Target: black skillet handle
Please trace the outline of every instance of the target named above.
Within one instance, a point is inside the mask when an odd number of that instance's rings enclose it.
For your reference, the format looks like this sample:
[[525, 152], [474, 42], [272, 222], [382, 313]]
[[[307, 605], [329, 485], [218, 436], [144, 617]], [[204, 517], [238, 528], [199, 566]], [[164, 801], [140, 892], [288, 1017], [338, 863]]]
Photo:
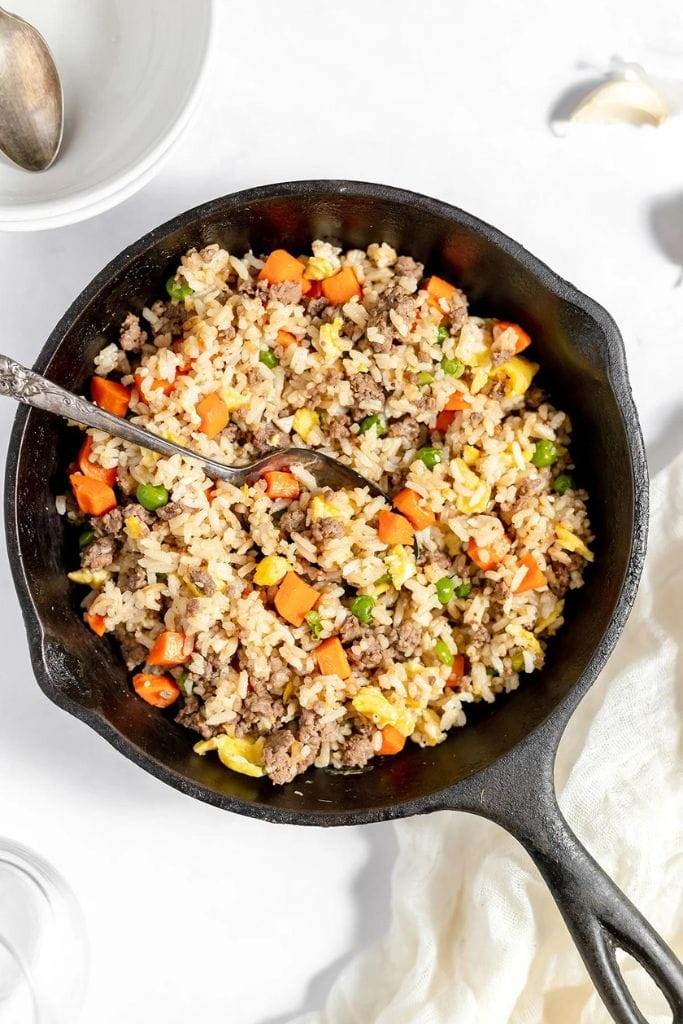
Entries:
[[554, 790], [553, 773], [555, 754], [562, 730], [551, 724], [530, 737], [508, 755], [465, 783], [465, 799], [461, 799], [461, 786], [454, 805], [490, 819], [504, 827], [523, 845], [538, 867], [554, 898], [599, 994], [617, 1024], [647, 1024], [627, 987], [616, 959], [616, 949], [620, 948], [633, 956], [647, 972], [665, 996], [672, 1011], [674, 1024], [683, 1024], [683, 967], [670, 948], [584, 848], [566, 822], [558, 806]]

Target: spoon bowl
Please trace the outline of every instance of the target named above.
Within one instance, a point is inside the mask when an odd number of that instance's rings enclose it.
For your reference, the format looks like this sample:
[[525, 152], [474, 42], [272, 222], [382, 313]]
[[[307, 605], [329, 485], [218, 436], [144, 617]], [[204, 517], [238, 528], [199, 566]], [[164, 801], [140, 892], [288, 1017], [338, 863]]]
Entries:
[[39, 32], [25, 20], [0, 7], [0, 150], [11, 162], [28, 171], [41, 171], [50, 167], [59, 152], [63, 133], [63, 95], [59, 75], [49, 47]]

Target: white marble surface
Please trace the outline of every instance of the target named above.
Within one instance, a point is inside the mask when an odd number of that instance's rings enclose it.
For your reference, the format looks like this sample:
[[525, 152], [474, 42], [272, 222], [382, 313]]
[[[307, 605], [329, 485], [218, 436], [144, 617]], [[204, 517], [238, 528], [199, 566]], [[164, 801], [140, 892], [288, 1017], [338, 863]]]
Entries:
[[[30, 364], [53, 325], [92, 275], [126, 244], [171, 215], [210, 197], [260, 183], [308, 177], [346, 177], [397, 184], [451, 201], [498, 225], [607, 307], [622, 328], [652, 469], [659, 469], [683, 444], [683, 287], [676, 288], [683, 261], [683, 128], [679, 119], [660, 131], [602, 130], [559, 140], [546, 129], [547, 114], [569, 86], [590, 78], [616, 54], [629, 59], [667, 61], [683, 48], [683, 31], [673, 0], [649, 3], [579, 0], [564, 8], [515, 0], [375, 4], [357, 0], [336, 6], [293, 0], [286, 4], [219, 4], [218, 42], [201, 111], [157, 179], [126, 204], [91, 221], [49, 233], [0, 237], [1, 349]], [[38, 849], [66, 874], [81, 901], [90, 935], [93, 965], [83, 1021], [182, 1024], [208, 1013], [242, 1024], [283, 1024], [296, 1010], [319, 1006], [341, 963], [386, 928], [394, 840], [391, 825], [325, 832], [265, 825], [192, 802], [141, 772], [83, 726], [48, 703], [32, 678], [18, 605], [4, 558], [0, 566], [3, 653], [0, 694], [0, 830]], [[0, 407], [0, 437], [5, 445], [14, 409], [5, 401]]]

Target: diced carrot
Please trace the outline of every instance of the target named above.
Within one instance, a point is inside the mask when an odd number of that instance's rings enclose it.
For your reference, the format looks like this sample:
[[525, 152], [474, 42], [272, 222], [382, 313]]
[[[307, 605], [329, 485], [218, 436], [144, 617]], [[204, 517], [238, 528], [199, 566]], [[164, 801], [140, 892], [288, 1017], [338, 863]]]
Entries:
[[101, 637], [105, 632], [105, 618], [102, 616], [97, 614], [86, 612], [84, 616], [85, 621], [96, 634]]
[[405, 516], [386, 510], [381, 510], [378, 516], [378, 535], [381, 542], [388, 545], [409, 545], [413, 543], [414, 537], [414, 528]]
[[323, 295], [322, 286], [322, 281], [314, 280], [306, 282], [309, 286], [305, 294], [307, 294], [310, 299], [319, 298]]
[[200, 430], [211, 439], [215, 438], [226, 426], [229, 420], [229, 409], [218, 393], [214, 392], [205, 396], [196, 406], [196, 411], [201, 421]]
[[382, 729], [382, 743], [379, 753], [382, 755], [394, 755], [400, 752], [403, 748], [405, 744], [405, 738], [394, 726], [388, 725]]
[[428, 528], [436, 523], [436, 518], [432, 512], [421, 507], [417, 493], [409, 488], [405, 488], [396, 494], [393, 499], [393, 503], [399, 510], [409, 521], [416, 530], [422, 530]]
[[94, 376], [91, 381], [91, 397], [93, 402], [101, 408], [119, 417], [125, 416], [129, 406], [131, 395], [130, 390], [119, 383], [100, 376]]
[[312, 286], [313, 282], [304, 277], [299, 281], [302, 291], [302, 295], [308, 295], [311, 291]]
[[379, 753], [386, 756], [394, 755], [400, 752], [405, 746], [406, 739], [394, 726], [388, 725], [382, 729], [382, 742]]
[[460, 391], [456, 391], [451, 395], [444, 408], [438, 415], [436, 421], [436, 429], [445, 434], [455, 418], [455, 413], [459, 411], [464, 411], [470, 407], [470, 404], [466, 397]]
[[336, 274], [322, 281], [322, 294], [332, 305], [340, 305], [348, 301], [354, 296], [361, 296], [361, 287], [351, 266], [345, 266]]
[[176, 701], [180, 695], [180, 690], [174, 679], [170, 676], [142, 672], [133, 676], [133, 686], [137, 694], [150, 705], [160, 708], [168, 707]]
[[295, 573], [290, 570], [284, 578], [277, 591], [274, 601], [275, 606], [280, 615], [288, 622], [293, 625], [298, 626], [303, 623], [305, 615], [314, 607], [321, 595]]
[[517, 339], [514, 351], [515, 354], [519, 354], [532, 344], [531, 336], [519, 325], [505, 321], [498, 321], [494, 326], [493, 331], [495, 336], [497, 332], [507, 330], [513, 330]]
[[186, 638], [182, 632], [170, 631], [164, 631], [158, 635], [147, 659], [149, 665], [169, 667], [184, 664], [190, 656], [184, 653], [185, 642]]
[[278, 330], [275, 343], [283, 348], [286, 348], [293, 344], [297, 344], [297, 338], [289, 332], [282, 330]]
[[117, 480], [117, 472], [115, 468], [107, 469], [91, 461], [90, 456], [93, 445], [93, 440], [91, 436], [87, 435], [78, 454], [77, 460], [80, 471], [83, 475], [96, 480], [100, 480], [113, 487]]
[[451, 673], [446, 683], [447, 687], [457, 687], [461, 679], [465, 673], [465, 657], [461, 654], [454, 655]]
[[212, 484], [205, 488], [205, 493], [208, 501], [212, 502], [215, 497], [217, 493], [217, 487], [213, 484]]
[[444, 411], [463, 411], [469, 408], [470, 404], [466, 397], [459, 391], [455, 391], [450, 397], [444, 407]]
[[455, 418], [455, 412], [444, 410], [438, 414], [436, 421], [436, 429], [442, 433], [445, 434]]
[[483, 571], [488, 571], [493, 569], [500, 563], [501, 559], [491, 547], [484, 547], [480, 549], [471, 537], [467, 547], [467, 553], [474, 563]]
[[425, 286], [429, 296], [429, 304], [436, 310], [443, 315], [443, 310], [440, 304], [440, 300], [445, 299], [449, 304], [456, 292], [455, 286], [433, 274], [427, 281]]
[[276, 249], [271, 252], [258, 276], [260, 280], [266, 280], [272, 284], [288, 281], [302, 282], [303, 278], [304, 265], [293, 256], [283, 249]]
[[80, 510], [88, 515], [101, 516], [115, 507], [117, 503], [116, 496], [111, 486], [103, 481], [78, 473], [72, 473], [69, 478], [72, 489]]
[[351, 674], [351, 669], [345, 652], [338, 637], [330, 637], [322, 642], [313, 652], [318, 665], [319, 670], [322, 675], [336, 675], [343, 679], [348, 678]]
[[[166, 395], [169, 395], [173, 390], [175, 386], [175, 378], [171, 381], [165, 379], [157, 378], [151, 382], [149, 390], [163, 390]], [[138, 371], [134, 375], [135, 386], [140, 395], [142, 392], [142, 384], [145, 379]]]
[[546, 578], [541, 570], [532, 554], [528, 553], [520, 558], [520, 563], [526, 567], [527, 571], [522, 581], [515, 589], [515, 593], [522, 593], [529, 590], [533, 590], [542, 587], [546, 584]]
[[290, 499], [297, 498], [300, 493], [300, 484], [296, 478], [292, 473], [283, 471], [270, 471], [263, 474], [266, 481], [266, 493], [273, 499]]

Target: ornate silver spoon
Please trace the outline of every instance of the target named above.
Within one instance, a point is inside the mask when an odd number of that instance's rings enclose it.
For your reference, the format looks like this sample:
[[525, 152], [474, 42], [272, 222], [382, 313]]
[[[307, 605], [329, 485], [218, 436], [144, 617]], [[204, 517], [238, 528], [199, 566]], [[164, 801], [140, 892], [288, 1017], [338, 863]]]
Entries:
[[179, 454], [200, 464], [210, 478], [228, 481], [237, 486], [257, 480], [264, 472], [297, 464], [311, 473], [320, 487], [328, 487], [334, 490], [349, 488], [368, 488], [371, 494], [389, 499], [378, 486], [327, 454], [312, 449], [291, 447], [276, 449], [271, 453], [247, 465], [231, 467], [167, 440], [129, 421], [103, 410], [80, 396], [71, 393], [6, 356], [0, 354], [0, 394], [106, 433], [166, 456]]

